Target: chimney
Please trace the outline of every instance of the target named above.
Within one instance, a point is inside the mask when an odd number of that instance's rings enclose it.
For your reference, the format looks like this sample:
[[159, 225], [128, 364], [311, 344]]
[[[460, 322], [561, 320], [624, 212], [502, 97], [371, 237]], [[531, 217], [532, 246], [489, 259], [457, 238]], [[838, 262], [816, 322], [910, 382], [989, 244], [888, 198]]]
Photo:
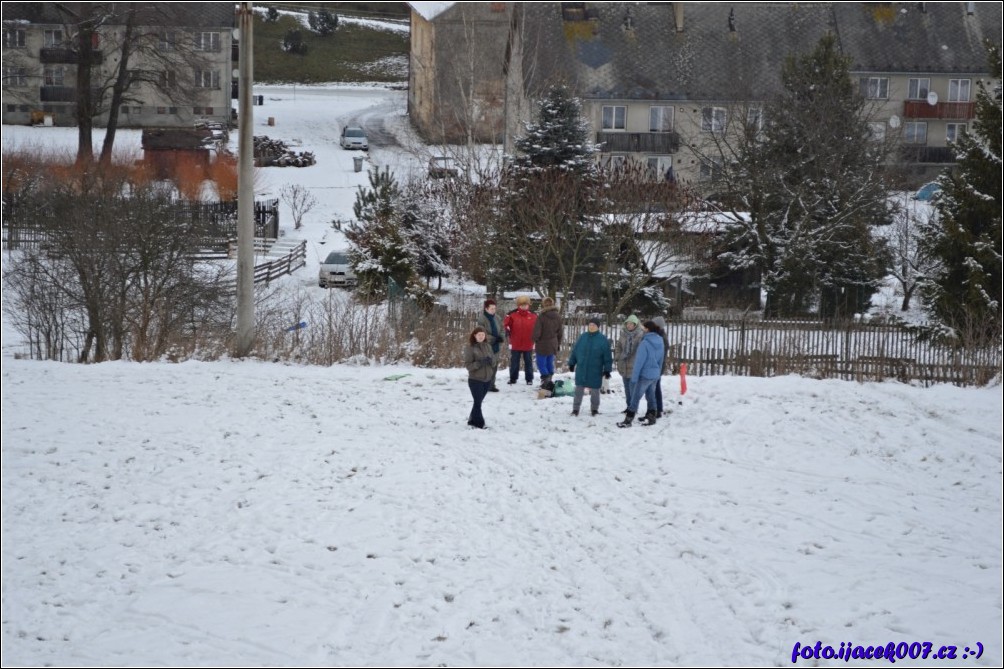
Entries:
[[682, 2], [672, 2], [673, 8], [676, 32], [684, 32], [684, 10]]
[[976, 8], [976, 3], [974, 2], [968, 2], [966, 3], [967, 7], [967, 14], [972, 16], [975, 12]]

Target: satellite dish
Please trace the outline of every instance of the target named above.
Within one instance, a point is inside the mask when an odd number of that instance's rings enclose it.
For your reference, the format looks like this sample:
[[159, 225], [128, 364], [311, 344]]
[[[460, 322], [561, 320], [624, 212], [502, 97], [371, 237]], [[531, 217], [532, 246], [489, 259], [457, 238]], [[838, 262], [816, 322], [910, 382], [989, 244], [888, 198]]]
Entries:
[[937, 105], [938, 101], [938, 94], [934, 91], [930, 91], [927, 97], [927, 101], [929, 105], [933, 106]]
[[900, 118], [896, 115], [892, 115], [888, 121], [889, 126], [894, 129], [899, 128], [901, 124]]

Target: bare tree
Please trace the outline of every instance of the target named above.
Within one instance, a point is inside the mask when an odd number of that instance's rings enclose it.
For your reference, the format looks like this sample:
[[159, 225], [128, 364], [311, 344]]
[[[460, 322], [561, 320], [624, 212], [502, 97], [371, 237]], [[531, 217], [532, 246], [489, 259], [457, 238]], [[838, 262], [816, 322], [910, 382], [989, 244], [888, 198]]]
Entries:
[[923, 282], [937, 268], [937, 261], [927, 254], [922, 243], [922, 236], [931, 219], [936, 213], [930, 205], [907, 199], [896, 209], [893, 222], [889, 227], [889, 236], [888, 241], [891, 260], [889, 271], [899, 284], [904, 295], [900, 311], [908, 311], [912, 297]]
[[317, 204], [317, 199], [304, 187], [298, 184], [288, 184], [280, 190], [280, 195], [284, 203], [290, 208], [294, 223], [294, 228], [298, 230], [302, 227], [302, 218], [311, 211]]
[[[132, 358], [144, 361], [162, 356], [171, 345], [185, 340], [192, 330], [214, 320], [226, 296], [226, 282], [221, 273], [197, 264], [193, 251], [201, 233], [192, 217], [179, 216], [174, 200], [142, 172], [113, 165], [63, 170], [60, 178], [20, 193], [21, 210], [11, 214], [16, 217], [31, 216], [45, 239], [44, 247], [24, 252], [12, 265], [11, 273], [21, 278], [15, 283], [18, 307], [35, 314], [40, 305], [62, 304], [69, 321], [83, 326], [84, 330], [75, 333], [79, 361]], [[26, 289], [49, 285], [58, 293], [38, 293]], [[47, 356], [59, 347], [47, 346]]]
[[[78, 129], [78, 162], [90, 162], [93, 158], [92, 130], [95, 119], [107, 113], [107, 122], [100, 160], [109, 164], [122, 105], [138, 102], [140, 89], [157, 91], [172, 101], [172, 106], [199, 103], [206, 89], [195, 77], [210, 62], [206, 54], [220, 45], [200, 45], [177, 26], [184, 25], [185, 6], [180, 4], [86, 2], [82, 3], [56, 3], [56, 8], [64, 20], [67, 48], [73, 49], [77, 66], [76, 99], [75, 113]], [[217, 73], [215, 80], [217, 87], [220, 79]], [[122, 27], [111, 31], [110, 26]]]

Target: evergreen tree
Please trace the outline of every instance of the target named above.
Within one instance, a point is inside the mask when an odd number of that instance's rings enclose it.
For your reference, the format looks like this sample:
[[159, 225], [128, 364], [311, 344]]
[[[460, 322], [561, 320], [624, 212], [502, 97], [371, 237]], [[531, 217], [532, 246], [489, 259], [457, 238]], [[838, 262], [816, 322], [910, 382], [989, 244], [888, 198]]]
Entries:
[[1002, 253], [1001, 200], [1002, 138], [1001, 55], [999, 48], [987, 43], [993, 89], [983, 81], [979, 82], [971, 134], [964, 134], [956, 144], [958, 160], [957, 169], [944, 172], [939, 181], [943, 188], [936, 202], [937, 216], [925, 227], [924, 248], [939, 264], [923, 288], [924, 300], [930, 311], [944, 324], [971, 343], [987, 343], [999, 340], [1001, 331]]
[[581, 103], [563, 86], [552, 86], [540, 102], [535, 122], [527, 126], [527, 135], [515, 142], [520, 154], [502, 174], [497, 193], [499, 203], [489, 233], [480, 237], [490, 242], [493, 254], [485, 271], [493, 286], [501, 288], [532, 287], [543, 294], [570, 293], [583, 273], [595, 269], [598, 252], [599, 223], [597, 205], [602, 182], [594, 160], [597, 147], [588, 141], [589, 128], [582, 116]]
[[337, 27], [338, 23], [338, 17], [326, 9], [322, 9], [317, 12], [311, 11], [308, 12], [308, 24], [313, 31], [323, 36], [331, 35]]
[[580, 101], [564, 86], [552, 86], [545, 94], [537, 113], [537, 121], [527, 126], [527, 134], [516, 141], [515, 145], [520, 154], [517, 164], [523, 168], [544, 168], [561, 167], [585, 174], [595, 170], [594, 156], [598, 147], [589, 141], [590, 126], [583, 116]]
[[427, 192], [414, 185], [405, 191], [402, 201], [401, 223], [404, 233], [411, 242], [415, 272], [417, 276], [425, 278], [427, 283], [433, 276], [440, 280], [450, 272], [450, 227], [443, 211]]
[[297, 29], [290, 29], [285, 34], [283, 40], [282, 50], [287, 53], [291, 53], [305, 56], [308, 50], [308, 45], [303, 39], [302, 32]]
[[359, 187], [353, 209], [356, 220], [345, 226], [344, 233], [351, 246], [349, 255], [351, 264], [357, 276], [361, 290], [368, 295], [384, 295], [390, 279], [403, 289], [414, 281], [414, 248], [400, 225], [400, 190], [388, 167], [381, 171], [374, 169], [369, 172], [370, 189]]
[[749, 219], [736, 219], [729, 227], [726, 244], [731, 250], [724, 256], [733, 269], [758, 268], [767, 294], [766, 312], [773, 315], [798, 314], [816, 306], [823, 317], [851, 315], [866, 308], [886, 269], [885, 245], [872, 234], [872, 226], [889, 222], [883, 174], [884, 145], [871, 139], [868, 107], [849, 76], [849, 59], [840, 56], [834, 36], [826, 34], [810, 54], [789, 57], [782, 71], [782, 90], [765, 106], [766, 125], [757, 141], [749, 142], [738, 161], [724, 168], [734, 172], [733, 187], [745, 192], [751, 215]]

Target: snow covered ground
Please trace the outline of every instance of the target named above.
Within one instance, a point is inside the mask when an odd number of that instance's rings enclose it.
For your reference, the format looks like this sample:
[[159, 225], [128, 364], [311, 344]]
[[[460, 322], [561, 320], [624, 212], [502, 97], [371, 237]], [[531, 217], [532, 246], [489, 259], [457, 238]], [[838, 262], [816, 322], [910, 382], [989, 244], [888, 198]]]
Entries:
[[[783, 378], [692, 377], [684, 397], [674, 376], [663, 380], [673, 413], [654, 427], [615, 428], [623, 395], [604, 396], [600, 416], [572, 418], [569, 398], [538, 401], [528, 386], [505, 386], [486, 400], [487, 432], [466, 428], [469, 399], [465, 371], [341, 364], [325, 368], [258, 362], [67, 365], [18, 359], [19, 340], [5, 320], [2, 335], [2, 649], [4, 666], [45, 665], [419, 665], [619, 666], [624, 665], [790, 665], [794, 646], [901, 644], [906, 654], [957, 646], [955, 667], [1002, 664], [1002, 389], [906, 386]], [[256, 133], [294, 142], [317, 155], [316, 167], [261, 169], [258, 197], [275, 197], [285, 183], [300, 183], [320, 200], [298, 232], [284, 210], [284, 234], [309, 241], [308, 266], [287, 280], [315, 292], [318, 257], [341, 241], [329, 220], [350, 215], [357, 187], [367, 181], [336, 143], [341, 125], [361, 123], [372, 133], [367, 165], [389, 166], [399, 175], [420, 174], [426, 157], [407, 126], [404, 92], [374, 87], [260, 87], [266, 105], [255, 109]], [[4, 127], [3, 142], [55, 143], [62, 130]], [[138, 143], [138, 133], [121, 133], [121, 146]], [[797, 664], [844, 664], [806, 658]]]

